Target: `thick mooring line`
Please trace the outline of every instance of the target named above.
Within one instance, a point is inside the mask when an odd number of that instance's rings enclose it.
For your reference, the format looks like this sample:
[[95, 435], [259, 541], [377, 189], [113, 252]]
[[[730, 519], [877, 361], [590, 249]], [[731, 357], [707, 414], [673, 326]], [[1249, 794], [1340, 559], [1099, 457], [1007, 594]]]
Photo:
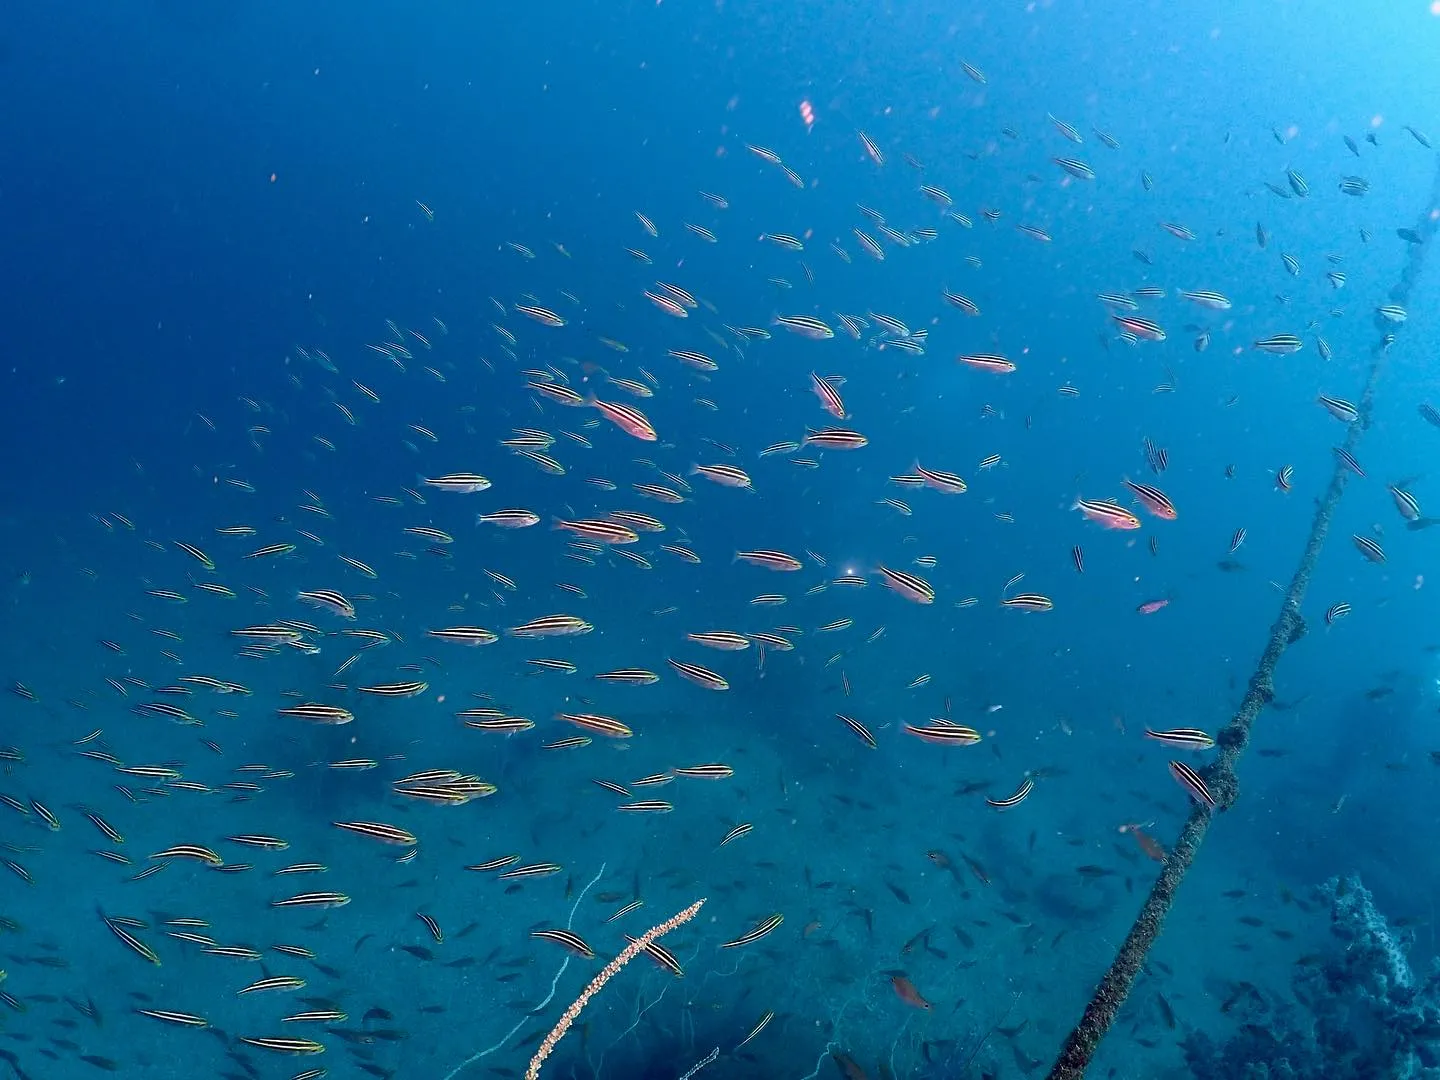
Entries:
[[[1135, 922], [1048, 1075], [1048, 1080], [1080, 1080], [1099, 1044], [1112, 1025], [1162, 927], [1180, 885], [1214, 819], [1212, 812], [1194, 806]], [[1328, 487], [1317, 508], [1309, 537], [1263, 652], [1236, 714], [1217, 737], [1218, 757], [1202, 773], [1220, 808], [1228, 808], [1238, 796], [1237, 763], [1248, 745], [1254, 720], [1273, 697], [1273, 672], [1285, 650], [1306, 632], [1300, 611], [1316, 563], [1351, 470], [1339, 456]], [[1440, 223], [1440, 174], [1437, 170], [1428, 205], [1420, 216], [1398, 281], [1389, 294], [1389, 303], [1406, 305]], [[1343, 447], [1351, 455], [1370, 422], [1374, 397], [1388, 351], [1387, 338], [1376, 345], [1355, 422], [1350, 427]], [[1398, 328], [1376, 316], [1377, 330], [1386, 335]]]

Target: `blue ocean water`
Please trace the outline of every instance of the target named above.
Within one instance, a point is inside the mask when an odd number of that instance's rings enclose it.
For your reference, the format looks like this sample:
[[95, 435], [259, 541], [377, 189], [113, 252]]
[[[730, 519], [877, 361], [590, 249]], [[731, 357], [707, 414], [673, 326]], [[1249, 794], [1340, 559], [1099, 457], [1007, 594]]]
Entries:
[[[1146, 729], [1222, 732], [1256, 669], [1349, 431], [1316, 397], [1359, 403], [1378, 360], [1374, 403], [1301, 608], [1305, 631], [1283, 656], [1237, 780], [1090, 1075], [1132, 1077], [1432, 1075], [1440, 1065], [1434, 898], [1439, 637], [1433, 625], [1435, 376], [1437, 278], [1421, 228], [1436, 204], [1440, 19], [1428, 6], [1069, 4], [543, 3], [515, 12], [474, 5], [196, 5], [169, 1], [0, 15], [0, 247], [5, 257], [4, 598], [0, 722], [0, 1077], [518, 1077], [568, 1005], [632, 938], [704, 898], [700, 912], [611, 977], [543, 1065], [555, 1077], [1043, 1077], [1138, 914], [1193, 803], [1166, 763], [1214, 761], [1145, 736]], [[628, 545], [587, 540], [555, 522], [616, 522], [615, 512], [651, 515]], [[628, 435], [588, 399], [640, 409], [656, 439]], [[1113, 499], [1140, 527], [1106, 530], [1074, 505]], [[563, 613], [590, 631], [535, 639], [512, 630]], [[456, 714], [485, 708], [531, 727], [483, 731]], [[791, 555], [801, 568], [777, 573], [735, 555], [758, 550]], [[484, 476], [488, 489], [460, 494], [428, 482], [458, 472]], [[346, 710], [335, 725], [280, 714], [308, 702]], [[1147, 510], [1126, 479], [1173, 500], [1174, 521]], [[497, 637], [473, 649], [430, 634], [459, 625]], [[561, 715], [613, 717], [633, 734], [614, 738]], [[1413, 274], [1403, 322], [1375, 314]], [[743, 469], [750, 488], [717, 484], [694, 466]], [[476, 521], [504, 508], [533, 513], [524, 529]], [[864, 437], [854, 450], [813, 441], [827, 427]], [[686, 680], [672, 662], [702, 666], [728, 688]], [[629, 668], [658, 676], [649, 686], [595, 678]], [[1303, 347], [1285, 356], [1253, 345], [1287, 333]], [[843, 419], [822, 409], [816, 378], [842, 398]], [[1051, 600], [1045, 612], [1001, 604], [1019, 592]], [[823, 321], [833, 338], [794, 333], [795, 317]], [[339, 893], [329, 905], [280, 906], [304, 893]], [[388, 825], [391, 844], [335, 823]], [[688, 635], [743, 634], [721, 650]], [[1004, 356], [1013, 372], [956, 360]], [[246, 989], [286, 975], [303, 987]]]

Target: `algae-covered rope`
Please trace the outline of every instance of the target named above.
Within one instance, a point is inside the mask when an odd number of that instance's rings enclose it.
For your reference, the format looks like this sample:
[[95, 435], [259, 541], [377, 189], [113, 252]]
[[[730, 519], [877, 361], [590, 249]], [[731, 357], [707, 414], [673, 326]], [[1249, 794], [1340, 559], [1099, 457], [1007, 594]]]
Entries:
[[[1202, 772], [1219, 808], [1228, 808], [1238, 796], [1236, 765], [1248, 744], [1254, 720], [1273, 697], [1273, 672], [1285, 649], [1305, 633], [1300, 612], [1312, 574], [1351, 470], [1344, 457], [1351, 456], [1371, 418], [1374, 396], [1389, 345], [1388, 336], [1376, 346], [1359, 406], [1357, 422], [1351, 424], [1326, 492], [1318, 504], [1309, 537], [1261, 657], [1237, 712], [1217, 737], [1218, 757]], [[1094, 1053], [1124, 1003], [1160, 930], [1180, 885], [1213, 821], [1213, 813], [1198, 805], [1192, 809], [1135, 922], [1048, 1075], [1048, 1080], [1076, 1080], [1083, 1076]], [[1389, 294], [1389, 301], [1403, 306], [1409, 297], [1440, 222], [1440, 175], [1437, 171], [1429, 202], [1407, 240], [1410, 246], [1398, 281]], [[1377, 316], [1377, 327], [1386, 334], [1394, 328]]]

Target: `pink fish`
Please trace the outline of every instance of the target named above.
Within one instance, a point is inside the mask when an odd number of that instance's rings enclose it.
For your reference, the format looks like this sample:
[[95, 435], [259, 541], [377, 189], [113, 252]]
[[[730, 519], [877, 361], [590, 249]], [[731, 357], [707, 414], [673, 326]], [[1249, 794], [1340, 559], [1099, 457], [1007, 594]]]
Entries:
[[846, 419], [846, 414], [843, 402], [833, 382], [828, 378], [823, 378], [811, 372], [812, 388], [826, 411], [836, 418], [842, 420]]
[[896, 993], [905, 1003], [924, 1010], [930, 1010], [932, 1006], [918, 991], [912, 982], [903, 974], [896, 974], [892, 976], [892, 985]]
[[1123, 507], [1109, 500], [1088, 500], [1078, 497], [1071, 508], [1080, 510], [1086, 517], [1108, 529], [1130, 530], [1141, 528], [1141, 523], [1138, 518]]
[[608, 402], [591, 397], [586, 399], [586, 403], [600, 410], [605, 417], [628, 434], [644, 441], [657, 441], [657, 433], [643, 413], [639, 410], [627, 405]]
[[1167, 520], [1176, 520], [1178, 514], [1171, 500], [1159, 489], [1149, 485], [1135, 483], [1126, 478], [1124, 483], [1140, 500], [1149, 512], [1155, 516]]
[[1131, 833], [1146, 856], [1159, 863], [1164, 863], [1166, 859], [1166, 851], [1160, 843], [1143, 831], [1144, 826], [1137, 824], [1127, 824], [1121, 826], [1119, 831], [1123, 833], [1127, 832]]
[[1171, 601], [1167, 598], [1145, 601], [1136, 608], [1137, 612], [1143, 615], [1152, 614], [1167, 606]]

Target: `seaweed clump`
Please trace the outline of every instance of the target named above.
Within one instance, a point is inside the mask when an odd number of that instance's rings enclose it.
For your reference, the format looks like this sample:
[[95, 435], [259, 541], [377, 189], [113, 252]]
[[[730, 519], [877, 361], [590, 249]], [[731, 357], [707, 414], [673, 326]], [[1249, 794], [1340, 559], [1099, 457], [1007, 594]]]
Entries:
[[1358, 878], [1332, 879], [1320, 890], [1331, 904], [1331, 947], [1299, 968], [1291, 981], [1294, 1001], [1269, 1001], [1257, 992], [1246, 995], [1243, 1020], [1233, 1036], [1221, 1046], [1204, 1033], [1192, 1033], [1183, 1043], [1186, 1061], [1197, 1080], [1440, 1080], [1440, 963], [1433, 964], [1429, 975], [1417, 980], [1406, 957], [1414, 938], [1408, 931], [1391, 928]]

